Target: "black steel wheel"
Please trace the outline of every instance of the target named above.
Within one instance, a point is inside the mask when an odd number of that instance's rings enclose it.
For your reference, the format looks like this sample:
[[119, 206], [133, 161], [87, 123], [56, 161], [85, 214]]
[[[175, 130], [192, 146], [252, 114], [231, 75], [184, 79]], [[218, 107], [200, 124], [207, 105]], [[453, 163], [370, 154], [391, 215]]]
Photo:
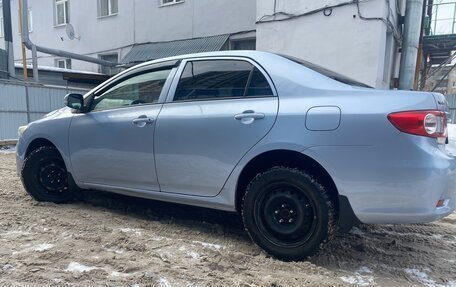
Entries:
[[243, 200], [242, 215], [245, 227], [253, 241], [273, 256], [283, 260], [300, 260], [316, 254], [321, 248], [323, 243], [327, 242], [334, 233], [335, 229], [335, 216], [333, 204], [324, 188], [310, 175], [302, 171], [285, 167], [275, 167], [256, 176], [249, 185]]
[[21, 178], [24, 186], [27, 192], [38, 201], [46, 201], [58, 203], [68, 202], [74, 198], [74, 193], [69, 187], [67, 170], [64, 162], [59, 152], [55, 147], [43, 146], [31, 152], [25, 160], [21, 174]]

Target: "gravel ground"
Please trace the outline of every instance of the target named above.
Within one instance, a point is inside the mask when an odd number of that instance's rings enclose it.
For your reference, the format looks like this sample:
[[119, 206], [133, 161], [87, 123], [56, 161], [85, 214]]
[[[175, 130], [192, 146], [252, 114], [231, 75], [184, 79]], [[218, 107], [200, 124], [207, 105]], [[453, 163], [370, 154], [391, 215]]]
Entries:
[[249, 240], [237, 215], [197, 208], [182, 206], [91, 191], [85, 192], [83, 202], [63, 205], [35, 202], [25, 192], [15, 172], [14, 154], [2, 152], [0, 158], [0, 286], [222, 286], [387, 286], [456, 286], [456, 213], [436, 223], [421, 225], [364, 225], [354, 229], [348, 234], [338, 234], [336, 239], [323, 253], [307, 262], [287, 263], [270, 258]]

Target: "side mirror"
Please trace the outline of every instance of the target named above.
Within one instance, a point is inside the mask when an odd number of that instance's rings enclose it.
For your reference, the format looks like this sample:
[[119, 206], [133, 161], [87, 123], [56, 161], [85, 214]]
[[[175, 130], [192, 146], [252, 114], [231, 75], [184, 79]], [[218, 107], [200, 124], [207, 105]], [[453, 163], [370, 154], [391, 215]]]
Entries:
[[65, 95], [64, 101], [65, 105], [70, 108], [80, 111], [82, 111], [84, 107], [84, 100], [83, 95], [79, 94], [72, 93]]

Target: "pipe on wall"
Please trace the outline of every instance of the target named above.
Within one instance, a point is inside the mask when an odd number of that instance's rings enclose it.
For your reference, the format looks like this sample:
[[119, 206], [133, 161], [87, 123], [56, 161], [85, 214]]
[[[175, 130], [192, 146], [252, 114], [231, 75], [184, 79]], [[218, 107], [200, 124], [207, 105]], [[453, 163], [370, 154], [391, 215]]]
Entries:
[[10, 0], [3, 0], [3, 4], [2, 2], [3, 8], [3, 18], [4, 26], [3, 24], [4, 31], [4, 35], [5, 47], [7, 52], [8, 58], [8, 73], [10, 77], [15, 77], [14, 57], [13, 40], [12, 33]]
[[403, 41], [402, 45], [401, 62], [399, 76], [399, 89], [406, 90], [412, 90], [414, 86], [414, 83], [418, 52], [422, 18], [424, 0], [406, 0], [406, 5], [404, 25]]
[[36, 45], [31, 41], [29, 37], [28, 24], [28, 0], [22, 0], [23, 2], [22, 9], [21, 14], [22, 12], [22, 31], [21, 38], [22, 42], [28, 49], [32, 51], [32, 55], [33, 67], [35, 78], [38, 78], [37, 73], [38, 73], [37, 62], [37, 52], [40, 52], [66, 58], [76, 59], [82, 61], [89, 62], [101, 65], [111, 67], [117, 66], [118, 63], [107, 61], [100, 59], [74, 53], [61, 50], [44, 47]]

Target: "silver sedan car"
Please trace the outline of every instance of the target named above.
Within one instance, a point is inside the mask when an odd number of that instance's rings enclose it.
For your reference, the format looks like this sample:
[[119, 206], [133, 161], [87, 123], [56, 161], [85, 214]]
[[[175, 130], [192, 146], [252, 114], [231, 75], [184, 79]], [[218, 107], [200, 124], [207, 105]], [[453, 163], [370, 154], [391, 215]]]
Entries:
[[376, 90], [340, 75], [304, 61], [280, 55], [255, 51], [226, 51], [181, 56], [148, 62], [124, 71], [84, 95], [68, 94], [65, 99], [67, 107], [53, 112], [41, 119], [19, 129], [20, 138], [17, 148], [17, 168], [26, 190], [38, 201], [66, 202], [74, 198], [79, 189], [100, 190], [147, 198], [241, 213], [246, 230], [254, 242], [274, 256], [283, 260], [299, 260], [315, 254], [333, 237], [337, 229], [344, 231], [359, 223], [424, 223], [439, 219], [454, 211], [456, 196], [456, 159], [444, 148], [447, 136], [446, 101], [440, 93]]

